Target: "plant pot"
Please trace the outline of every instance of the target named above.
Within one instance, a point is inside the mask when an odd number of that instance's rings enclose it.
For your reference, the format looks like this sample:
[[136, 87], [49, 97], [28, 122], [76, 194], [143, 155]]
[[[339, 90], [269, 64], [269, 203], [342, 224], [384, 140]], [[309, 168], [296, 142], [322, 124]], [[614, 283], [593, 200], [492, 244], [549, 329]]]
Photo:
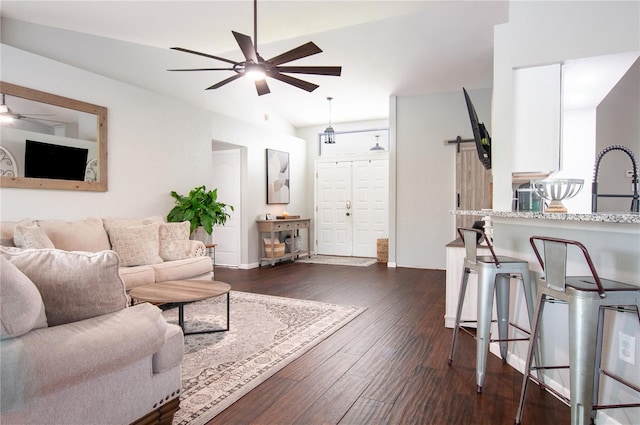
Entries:
[[194, 240], [198, 240], [202, 242], [206, 245], [212, 244], [212, 235], [208, 234], [202, 226], [198, 226], [195, 231], [191, 234], [190, 239]]

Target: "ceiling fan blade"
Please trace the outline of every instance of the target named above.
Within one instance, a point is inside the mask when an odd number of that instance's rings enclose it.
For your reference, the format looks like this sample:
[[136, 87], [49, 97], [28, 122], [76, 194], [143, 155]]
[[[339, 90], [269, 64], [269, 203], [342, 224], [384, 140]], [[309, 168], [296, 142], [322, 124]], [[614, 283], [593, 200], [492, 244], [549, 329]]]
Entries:
[[219, 70], [226, 71], [234, 71], [237, 69], [235, 68], [197, 68], [195, 69], [169, 69], [166, 71], [221, 71]]
[[239, 65], [239, 63], [231, 60], [216, 56], [187, 49], [178, 47], [173, 47], [170, 49], [188, 53], [189, 53], [206, 57], [233, 64], [234, 65]]
[[312, 42], [309, 42], [305, 44], [284, 53], [266, 61], [273, 65], [277, 65], [285, 63], [309, 56], [323, 52], [319, 47]]
[[278, 72], [293, 73], [312, 74], [316, 75], [320, 75], [341, 76], [341, 66], [279, 66], [275, 68]]
[[250, 37], [246, 35], [233, 31], [232, 32], [241, 50], [247, 61], [253, 61], [254, 63], [258, 63], [258, 60], [255, 47]]
[[48, 125], [48, 123], [61, 124], [70, 124], [67, 122], [63, 121], [53, 120], [41, 118], [22, 116], [24, 115], [18, 115], [17, 118], [19, 120], [25, 121], [37, 124], [46, 125]]
[[44, 116], [53, 116], [56, 114], [42, 114], [24, 113], [25, 114], [18, 113], [17, 116], [22, 117], [27, 117]]
[[259, 97], [260, 96], [270, 93], [270, 90], [266, 81], [267, 80], [256, 80], [255, 83], [256, 89], [258, 93]]
[[237, 74], [233, 76], [219, 82], [207, 88], [206, 90], [215, 89], [219, 88], [225, 85], [230, 82], [242, 77], [243, 74]]
[[315, 84], [305, 81], [301, 80], [297, 78], [275, 72], [268, 75], [273, 78], [294, 86], [301, 89], [311, 92], [318, 88], [319, 86]]

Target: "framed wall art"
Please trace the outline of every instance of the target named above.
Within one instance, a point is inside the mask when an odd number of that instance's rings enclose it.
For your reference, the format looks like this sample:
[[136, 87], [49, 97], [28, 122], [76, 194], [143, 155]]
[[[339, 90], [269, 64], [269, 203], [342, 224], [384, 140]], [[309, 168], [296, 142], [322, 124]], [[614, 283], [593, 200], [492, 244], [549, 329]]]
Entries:
[[290, 201], [290, 174], [289, 153], [266, 148], [267, 160], [267, 204], [288, 204]]

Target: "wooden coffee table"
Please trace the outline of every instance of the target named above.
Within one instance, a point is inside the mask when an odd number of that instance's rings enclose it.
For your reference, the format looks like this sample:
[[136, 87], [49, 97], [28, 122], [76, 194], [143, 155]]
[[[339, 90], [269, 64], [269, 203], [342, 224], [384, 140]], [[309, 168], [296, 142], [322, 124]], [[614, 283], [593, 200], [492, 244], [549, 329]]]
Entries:
[[[178, 315], [179, 324], [183, 331], [184, 335], [201, 334], [206, 333], [223, 332], [229, 330], [230, 315], [229, 310], [230, 297], [229, 293], [231, 288], [228, 283], [217, 281], [191, 280], [173, 280], [144, 285], [133, 288], [129, 292], [130, 297], [135, 300], [144, 301], [157, 304], [174, 303], [178, 305]], [[220, 296], [225, 294], [227, 297], [227, 324], [225, 329], [216, 329], [201, 331], [186, 332], [184, 325], [184, 304]]]

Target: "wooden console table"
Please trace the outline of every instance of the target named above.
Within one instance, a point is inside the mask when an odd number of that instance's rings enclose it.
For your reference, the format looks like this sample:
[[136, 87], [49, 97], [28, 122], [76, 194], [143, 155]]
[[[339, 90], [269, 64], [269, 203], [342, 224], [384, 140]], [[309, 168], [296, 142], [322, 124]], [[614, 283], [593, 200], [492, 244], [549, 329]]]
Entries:
[[[260, 267], [264, 261], [270, 262], [272, 266], [278, 261], [288, 259], [293, 261], [301, 256], [309, 256], [311, 251], [310, 219], [278, 219], [274, 220], [257, 220], [259, 236], [258, 238], [260, 254]], [[270, 253], [265, 251], [263, 237], [269, 237], [272, 241], [277, 237], [280, 242], [285, 242], [286, 237], [292, 237], [290, 252], [285, 252], [283, 256], [275, 257], [273, 249]], [[295, 252], [295, 237], [299, 237], [299, 229], [306, 229], [307, 233], [307, 250], [301, 249]], [[282, 233], [288, 233], [290, 236], [281, 237]]]

